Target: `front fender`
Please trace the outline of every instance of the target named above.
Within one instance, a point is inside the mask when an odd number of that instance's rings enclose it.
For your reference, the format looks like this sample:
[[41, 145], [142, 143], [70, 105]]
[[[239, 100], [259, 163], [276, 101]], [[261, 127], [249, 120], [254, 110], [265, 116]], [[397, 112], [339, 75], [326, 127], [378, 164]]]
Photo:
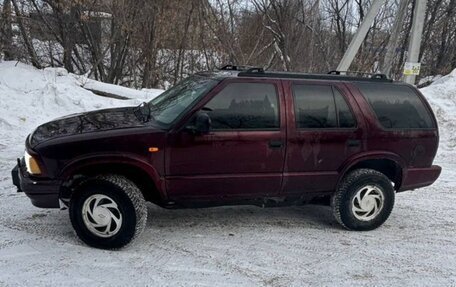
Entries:
[[141, 169], [143, 171], [151, 178], [162, 198], [166, 198], [165, 182], [155, 167], [138, 156], [134, 154], [120, 153], [112, 153], [108, 154], [88, 155], [76, 158], [67, 163], [61, 170], [59, 177], [64, 181], [69, 180], [72, 176], [85, 169], [93, 166], [102, 165], [108, 165], [113, 166], [117, 164], [127, 165]]

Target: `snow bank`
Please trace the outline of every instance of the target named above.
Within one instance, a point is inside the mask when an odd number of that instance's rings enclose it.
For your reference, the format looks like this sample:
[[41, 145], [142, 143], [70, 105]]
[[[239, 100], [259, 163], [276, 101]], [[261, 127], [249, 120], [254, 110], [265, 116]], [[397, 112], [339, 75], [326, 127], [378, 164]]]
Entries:
[[[88, 81], [82, 77], [70, 74], [64, 68], [47, 68], [43, 70], [38, 70], [31, 66], [13, 61], [0, 63], [0, 159], [4, 156], [15, 158], [23, 151], [23, 142], [27, 135], [38, 125], [55, 118], [69, 114], [104, 108], [137, 105], [142, 102], [153, 98], [159, 94], [161, 90], [155, 90], [143, 92], [123, 87], [101, 83], [93, 80]], [[80, 86], [87, 83], [101, 89], [133, 98], [129, 100], [122, 100], [100, 97]]]
[[88, 77], [74, 75], [77, 80], [81, 83], [82, 87], [86, 88], [86, 89], [104, 92], [104, 93], [117, 95], [131, 99], [137, 99], [143, 101], [148, 101], [157, 96], [163, 92], [163, 90], [157, 89], [147, 89], [137, 90], [117, 85], [104, 83], [87, 78]]
[[455, 149], [456, 145], [456, 69], [449, 74], [436, 80], [429, 86], [421, 89], [421, 91], [425, 96], [432, 107], [433, 110], [436, 115], [439, 124], [440, 134], [440, 145], [439, 149], [449, 151]]

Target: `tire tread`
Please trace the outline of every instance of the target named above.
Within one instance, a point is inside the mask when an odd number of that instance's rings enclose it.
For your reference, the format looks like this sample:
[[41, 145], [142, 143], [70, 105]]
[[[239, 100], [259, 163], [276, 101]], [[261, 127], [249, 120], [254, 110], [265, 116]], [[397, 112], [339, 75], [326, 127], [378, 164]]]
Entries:
[[[90, 245], [106, 249], [118, 249], [127, 245], [135, 240], [144, 231], [147, 221], [147, 205], [141, 190], [130, 180], [124, 176], [113, 174], [103, 174], [85, 180], [80, 183], [71, 197], [78, 196], [77, 189], [96, 183], [106, 183], [114, 185], [124, 192], [125, 194], [130, 200], [134, 208], [136, 217], [136, 224], [133, 236], [129, 238], [125, 237], [120, 241], [116, 242], [115, 246], [103, 246], [105, 245], [95, 243], [91, 244], [87, 242]], [[73, 227], [79, 238], [83, 239], [83, 232], [85, 231], [79, 229], [76, 219], [72, 214], [74, 214], [72, 204], [70, 204], [70, 219]]]
[[[333, 196], [331, 198], [331, 206], [333, 214], [337, 222], [347, 230], [356, 230], [348, 225], [343, 221], [342, 214], [341, 208], [343, 207], [342, 201], [348, 191], [349, 192], [350, 187], [358, 181], [365, 178], [379, 178], [388, 182], [391, 182], [384, 174], [378, 171], [371, 169], [365, 168], [357, 169], [347, 174], [342, 180]], [[382, 215], [386, 220], [392, 212], [392, 206], [391, 208], [387, 208], [383, 211], [386, 212]], [[394, 206], [394, 195], [391, 199]], [[393, 193], [394, 194], [394, 189], [392, 189]]]

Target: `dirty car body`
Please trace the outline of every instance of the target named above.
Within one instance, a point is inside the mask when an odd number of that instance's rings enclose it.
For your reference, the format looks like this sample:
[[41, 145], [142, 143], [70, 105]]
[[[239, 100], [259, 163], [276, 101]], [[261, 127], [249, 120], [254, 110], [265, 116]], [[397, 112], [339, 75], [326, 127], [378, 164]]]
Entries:
[[[46, 208], [67, 207], [82, 182], [101, 174], [121, 175], [136, 185], [145, 199], [166, 208], [210, 206], [233, 204], [254, 204], [262, 206], [275, 206], [329, 201], [348, 176], [356, 170], [366, 169], [381, 173], [391, 184], [395, 193], [431, 185], [438, 177], [442, 168], [433, 164], [439, 141], [437, 123], [430, 107], [420, 92], [413, 86], [380, 78], [363, 78], [334, 75], [314, 75], [264, 72], [260, 69], [243, 70], [228, 68], [220, 71], [199, 73], [187, 79], [150, 102], [141, 106], [109, 109], [68, 116], [40, 125], [26, 140], [26, 154], [12, 171], [14, 184], [29, 197], [35, 206]], [[381, 193], [362, 203], [365, 207], [386, 195]], [[358, 201], [360, 195], [355, 195], [351, 201]]]

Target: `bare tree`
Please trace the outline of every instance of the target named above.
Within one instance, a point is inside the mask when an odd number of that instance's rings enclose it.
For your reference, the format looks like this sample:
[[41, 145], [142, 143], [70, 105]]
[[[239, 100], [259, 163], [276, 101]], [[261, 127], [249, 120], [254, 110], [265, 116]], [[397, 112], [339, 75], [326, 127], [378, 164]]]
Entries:
[[14, 60], [13, 51], [13, 42], [12, 21], [12, 17], [11, 0], [4, 0], [3, 3], [2, 15], [0, 31], [1, 33], [0, 37], [1, 37], [0, 41], [5, 60]]
[[31, 61], [33, 66], [37, 68], [41, 68], [41, 65], [38, 60], [35, 50], [27, 32], [24, 24], [22, 18], [22, 14], [20, 10], [16, 0], [11, 0], [11, 2], [14, 8], [17, 23], [26, 48]]
[[[215, 68], [226, 63], [257, 66], [275, 70], [314, 72], [326, 72], [336, 67], [373, 0], [201, 0], [115, 0], [3, 0], [1, 25], [0, 46], [4, 59], [16, 59], [28, 61], [37, 67], [48, 66], [63, 66], [70, 72], [86, 74], [90, 77], [106, 82], [140, 88], [169, 87], [195, 71]], [[449, 72], [456, 64], [456, 0], [428, 0], [428, 4], [421, 57], [423, 75]], [[375, 19], [352, 65], [353, 70], [374, 72], [383, 58], [398, 7], [397, 0], [388, 0]], [[396, 28], [399, 47], [393, 53], [394, 64], [391, 74], [396, 78], [400, 78], [411, 25], [414, 1], [409, 4], [405, 9], [405, 24]]]

